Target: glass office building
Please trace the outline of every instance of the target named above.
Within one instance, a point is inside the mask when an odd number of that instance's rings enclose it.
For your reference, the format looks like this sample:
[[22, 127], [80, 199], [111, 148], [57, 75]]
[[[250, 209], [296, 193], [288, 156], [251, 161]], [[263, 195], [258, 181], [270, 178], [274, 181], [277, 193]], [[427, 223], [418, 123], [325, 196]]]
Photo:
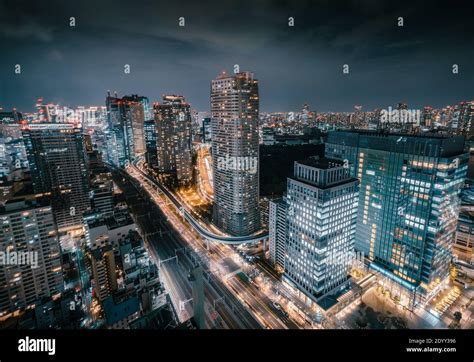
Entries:
[[119, 99], [116, 95], [113, 97], [108, 94], [106, 102], [109, 132], [107, 136], [107, 153], [109, 156], [109, 162], [116, 166], [124, 167], [128, 161], [129, 162], [144, 154], [146, 150], [144, 130], [144, 126], [145, 120], [149, 120], [151, 116], [151, 111], [149, 107], [149, 101], [147, 97], [135, 95], [125, 96]]
[[368, 259], [370, 267], [409, 289], [419, 291], [425, 296], [434, 294], [436, 289], [448, 274], [459, 209], [459, 194], [467, 172], [468, 156], [464, 149], [464, 137], [420, 136], [380, 133], [336, 131], [329, 134], [325, 152], [327, 157], [337, 157], [346, 160], [352, 175], [360, 180], [359, 208], [355, 241], [356, 250], [363, 252]]
[[146, 120], [144, 123], [144, 131], [146, 151], [145, 156], [146, 161], [149, 167], [154, 169], [158, 167], [157, 150], [157, 135], [155, 121], [154, 119], [150, 120]]

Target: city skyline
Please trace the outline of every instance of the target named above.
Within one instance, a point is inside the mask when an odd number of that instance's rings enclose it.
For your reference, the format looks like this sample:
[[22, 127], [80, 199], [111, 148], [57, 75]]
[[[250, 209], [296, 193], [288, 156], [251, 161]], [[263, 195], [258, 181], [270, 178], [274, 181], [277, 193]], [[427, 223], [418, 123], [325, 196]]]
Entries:
[[[66, 3], [0, 0], [0, 39], [8, 50], [0, 60], [0, 329], [6, 331], [5, 350], [74, 356], [141, 356], [147, 349], [157, 356], [218, 358], [243, 356], [258, 360], [279, 359], [285, 349], [295, 358], [308, 352], [314, 360], [324, 352], [338, 358], [346, 355], [380, 360], [382, 356], [456, 356], [473, 351], [469, 344], [474, 327], [474, 51], [470, 37], [474, 30], [461, 2], [454, 7], [444, 0], [387, 3], [371, 0], [289, 2], [285, 0], [205, 2], [145, 0]], [[229, 330], [224, 342], [210, 338], [225, 350], [202, 348], [212, 330]], [[258, 342], [269, 329], [280, 331], [271, 335], [271, 345]], [[178, 336], [184, 348], [175, 348], [172, 339]], [[138, 349], [130, 347], [134, 337], [140, 341]], [[335, 350], [333, 341], [340, 340], [344, 347]]]
[[[175, 5], [143, 1], [133, 7], [134, 17], [126, 22], [119, 20], [133, 11], [125, 1], [116, 7], [106, 1], [95, 5], [95, 11], [90, 13], [87, 1], [80, 4], [17, 2], [0, 3], [1, 39], [7, 51], [0, 62], [0, 106], [7, 110], [13, 107], [23, 111], [32, 110], [36, 98], [43, 97], [50, 102], [73, 106], [81, 104], [102, 104], [106, 90], [145, 95], [156, 101], [164, 94], [182, 94], [195, 109], [209, 110], [208, 81], [224, 70], [232, 71], [235, 65], [258, 74], [261, 81], [261, 112], [301, 109], [301, 104], [308, 103], [316, 111], [351, 111], [356, 104], [362, 104], [365, 110], [406, 102], [417, 108], [427, 105], [439, 107], [468, 100], [473, 93], [474, 74], [470, 60], [474, 55], [470, 42], [473, 29], [462, 27], [468, 12], [458, 11], [447, 2], [438, 1], [427, 7], [421, 2], [399, 5], [380, 4], [372, 1], [331, 4], [324, 2], [303, 2], [297, 3], [264, 1], [257, 4], [242, 3], [247, 16], [234, 20], [230, 13], [238, 4], [219, 5], [209, 0], [203, 7], [186, 1]], [[26, 58], [18, 55], [31, 52], [37, 56]], [[349, 65], [349, 74], [343, 74], [343, 64]], [[14, 72], [16, 64], [21, 65], [21, 75]], [[399, 16], [403, 17], [403, 27], [397, 25]], [[456, 63], [459, 72], [453, 75], [452, 68]], [[123, 73], [127, 63], [130, 67], [130, 74]], [[55, 15], [48, 12], [51, 6], [55, 7]], [[70, 27], [70, 17], [74, 17], [74, 27]], [[184, 20], [183, 27], [179, 26], [181, 16]], [[289, 26], [291, 16], [295, 26]]]

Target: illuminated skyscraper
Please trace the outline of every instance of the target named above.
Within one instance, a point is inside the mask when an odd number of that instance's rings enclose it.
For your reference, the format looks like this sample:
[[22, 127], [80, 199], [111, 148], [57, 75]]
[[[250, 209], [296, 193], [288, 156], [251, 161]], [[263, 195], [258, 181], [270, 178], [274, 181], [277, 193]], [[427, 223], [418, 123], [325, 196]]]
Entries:
[[111, 97], [109, 93], [106, 99], [106, 103], [109, 127], [108, 142], [108, 149], [109, 161], [116, 166], [123, 166], [137, 157], [145, 153], [144, 123], [147, 118], [145, 117], [150, 117], [149, 103], [148, 98], [136, 95], [126, 96], [119, 98], [117, 96]]
[[260, 229], [259, 192], [259, 145], [258, 128], [259, 106], [258, 80], [255, 79], [253, 73], [247, 72], [238, 73], [231, 76], [224, 72], [211, 83], [211, 118], [214, 185], [214, 204], [213, 215], [214, 223], [225, 232], [234, 235], [248, 235]]
[[210, 143], [212, 139], [211, 133], [212, 135], [211, 124], [211, 118], [210, 118], [207, 117], [202, 120], [202, 142], [205, 143]]
[[145, 148], [146, 148], [145, 157], [147, 163], [149, 167], [153, 168], [157, 168], [158, 164], [157, 155], [158, 150], [157, 149], [157, 136], [155, 120], [154, 119], [150, 120], [146, 120], [144, 124]]
[[28, 197], [27, 199], [10, 201], [0, 208], [0, 252], [2, 256], [0, 271], [0, 321], [11, 313], [33, 307], [41, 298], [54, 296], [60, 294], [63, 290], [63, 272], [61, 266], [60, 246], [52, 208], [47, 198]]
[[448, 275], [459, 208], [459, 192], [466, 175], [468, 159], [468, 154], [464, 152], [464, 137], [420, 136], [411, 136], [396, 134], [357, 132], [330, 132], [326, 146], [326, 156], [346, 159], [352, 175], [360, 180], [359, 210], [355, 245], [357, 250], [363, 252], [368, 259], [371, 267], [412, 291], [419, 291], [421, 295], [428, 297], [435, 294], [442, 280]]
[[154, 113], [156, 129], [157, 158], [158, 170], [160, 172], [175, 175], [179, 184], [189, 184], [192, 180], [193, 173], [192, 162], [191, 121], [190, 105], [185, 102], [184, 96], [166, 95], [163, 98], [163, 102], [154, 104]]
[[334, 294], [346, 287], [349, 281], [349, 274], [353, 257], [355, 228], [357, 218], [358, 180], [352, 177], [342, 161], [315, 157], [301, 162], [295, 162], [294, 177], [288, 178], [287, 197], [287, 231], [284, 280], [296, 288], [311, 301], [317, 301], [329, 294]]
[[83, 212], [90, 208], [88, 171], [82, 130], [74, 125], [65, 123], [50, 123], [42, 124], [38, 123], [25, 126], [23, 130], [23, 136], [35, 193], [51, 193], [53, 211], [59, 229], [73, 227], [81, 224]]

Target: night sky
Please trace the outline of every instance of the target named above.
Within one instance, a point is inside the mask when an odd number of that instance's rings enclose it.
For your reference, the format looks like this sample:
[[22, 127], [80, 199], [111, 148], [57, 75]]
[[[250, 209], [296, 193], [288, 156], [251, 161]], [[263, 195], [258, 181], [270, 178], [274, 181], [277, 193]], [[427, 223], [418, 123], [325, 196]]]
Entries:
[[[297, 111], [306, 102], [316, 111], [351, 111], [354, 105], [362, 105], [364, 110], [387, 107], [403, 101], [413, 108], [428, 105], [438, 107], [474, 99], [474, 31], [471, 1], [259, 1], [228, 0], [210, 1], [143, 0], [39, 1], [0, 0], [0, 108], [16, 107], [21, 111], [33, 111], [36, 98], [69, 106], [86, 105], [103, 105], [107, 90], [116, 91], [121, 95], [134, 93], [147, 96], [153, 101], [160, 100], [162, 94], [183, 94], [192, 107], [202, 111], [209, 110], [210, 81], [223, 70], [232, 71], [234, 64], [239, 64], [241, 70], [252, 70], [260, 81], [261, 111]], [[14, 73], [14, 64], [21, 64], [22, 72], [19, 76]], [[397, 27], [398, 16], [404, 16], [405, 27]], [[350, 65], [350, 74], [343, 75], [342, 64]], [[459, 75], [452, 74], [452, 64], [459, 64]], [[185, 27], [178, 27], [178, 17], [185, 17]], [[76, 17], [76, 27], [69, 27], [70, 16]], [[288, 27], [289, 16], [295, 18], [295, 27]], [[130, 64], [131, 74], [124, 74], [124, 64]]]

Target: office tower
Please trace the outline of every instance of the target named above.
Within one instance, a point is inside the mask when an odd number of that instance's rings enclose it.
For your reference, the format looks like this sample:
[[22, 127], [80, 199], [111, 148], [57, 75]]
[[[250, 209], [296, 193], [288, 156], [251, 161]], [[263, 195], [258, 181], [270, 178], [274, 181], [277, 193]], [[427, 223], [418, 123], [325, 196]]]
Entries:
[[455, 241], [453, 247], [453, 252], [454, 256], [463, 261], [471, 264], [474, 263], [474, 211], [462, 210], [459, 214], [458, 222]]
[[121, 100], [116, 96], [112, 98], [109, 92], [106, 99], [107, 117], [108, 128], [106, 131], [106, 138], [108, 162], [117, 167], [124, 166], [126, 162], [130, 158], [125, 145], [126, 133], [130, 132], [126, 127], [127, 123], [124, 116], [124, 112]]
[[183, 96], [169, 95], [164, 95], [162, 103], [158, 103], [154, 104], [154, 113], [156, 128], [156, 142], [158, 146], [157, 158], [158, 164], [158, 171], [160, 172], [174, 175], [179, 184], [187, 184], [191, 183], [193, 174], [192, 161], [191, 120], [190, 105], [186, 103]]
[[286, 219], [287, 209], [286, 199], [269, 200], [269, 246], [270, 262], [276, 270], [283, 271], [284, 267], [286, 245], [287, 227]]
[[81, 224], [83, 212], [90, 208], [88, 174], [88, 170], [82, 131], [71, 124], [60, 123], [60, 124], [49, 123], [45, 124], [31, 124], [24, 127], [23, 136], [35, 193], [51, 193], [53, 209], [57, 225], [60, 229], [74, 227]]
[[101, 238], [103, 243], [102, 246], [94, 248], [90, 251], [91, 257], [92, 274], [94, 282], [96, 297], [102, 302], [115, 291], [118, 289], [117, 278], [115, 267], [115, 260], [113, 248], [107, 241], [108, 237], [104, 234]]
[[258, 128], [259, 106], [258, 80], [255, 79], [253, 73], [245, 72], [229, 75], [224, 72], [211, 82], [211, 101], [212, 147], [214, 183], [214, 202], [213, 215], [214, 223], [222, 230], [232, 235], [248, 235], [260, 229], [259, 195], [259, 143]]
[[207, 117], [202, 119], [202, 142], [205, 143], [210, 143], [212, 139], [212, 133], [211, 122], [211, 118]]
[[287, 237], [284, 280], [296, 288], [311, 301], [318, 301], [329, 294], [334, 294], [345, 288], [349, 281], [349, 274], [353, 257], [355, 228], [357, 219], [358, 185], [358, 180], [350, 176], [349, 171], [341, 160], [314, 157], [301, 162], [295, 162], [294, 177], [288, 178], [287, 195]]
[[63, 290], [63, 276], [61, 262], [60, 247], [52, 208], [48, 199], [31, 196], [21, 200], [10, 201], [0, 208], [0, 221], [2, 225], [0, 233], [0, 321], [12, 313], [17, 313], [21, 310], [34, 307], [35, 303], [44, 297], [58, 296]]
[[154, 119], [149, 120], [145, 120], [144, 127], [145, 145], [146, 151], [145, 155], [145, 159], [149, 167], [154, 169], [158, 167], [157, 148], [157, 136], [156, 127]]
[[119, 98], [116, 95], [112, 98], [109, 93], [106, 100], [109, 128], [108, 140], [107, 140], [109, 160], [113, 165], [122, 167], [126, 165], [127, 161], [130, 162], [145, 153], [144, 124], [146, 117], [150, 117], [149, 103], [148, 98], [136, 95], [126, 96]]
[[[330, 132], [326, 146], [326, 156], [346, 159], [352, 174], [360, 180], [359, 209], [355, 245], [357, 250], [363, 252], [368, 259], [371, 267], [412, 291], [416, 291], [425, 300], [436, 293], [441, 286], [441, 281], [448, 275], [459, 206], [459, 193], [467, 171], [468, 154], [464, 152], [464, 137], [460, 136], [449, 137], [435, 136], [410, 136], [399, 134], [360, 132]], [[417, 304], [422, 299], [413, 301]]]

